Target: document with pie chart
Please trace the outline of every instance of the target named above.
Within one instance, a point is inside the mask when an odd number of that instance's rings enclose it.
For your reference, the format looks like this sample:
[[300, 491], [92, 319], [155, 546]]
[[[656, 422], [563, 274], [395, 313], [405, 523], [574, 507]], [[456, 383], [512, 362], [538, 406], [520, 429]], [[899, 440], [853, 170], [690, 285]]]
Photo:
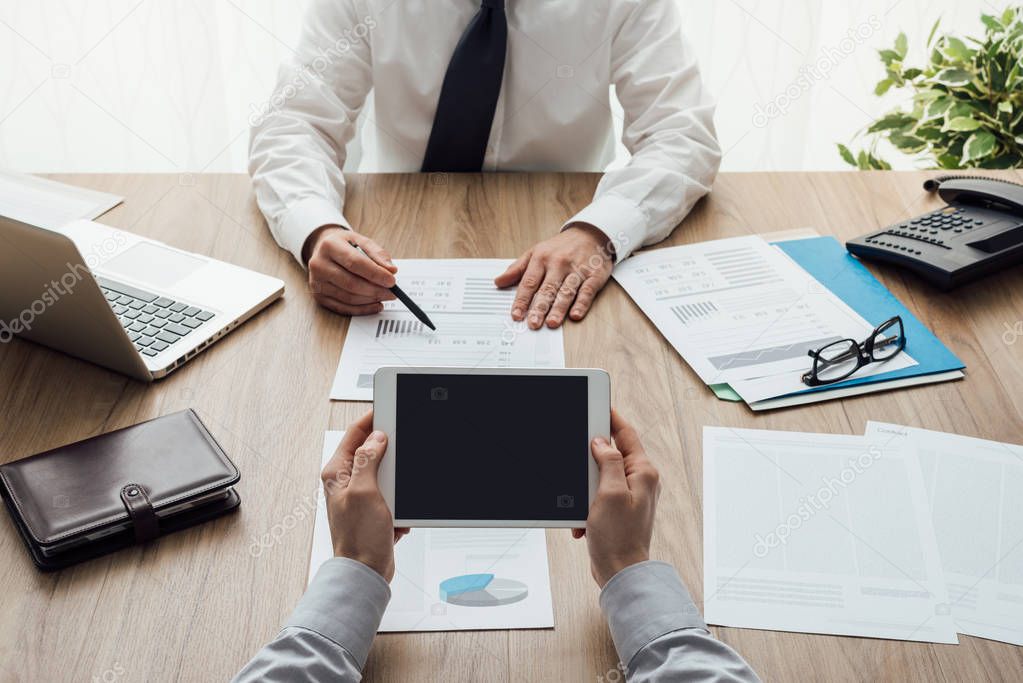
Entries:
[[[552, 628], [554, 624], [545, 530], [510, 528], [506, 529], [415, 528], [395, 546], [396, 573], [391, 585], [392, 597], [380, 627], [380, 632]], [[321, 564], [333, 555], [326, 510], [321, 496], [317, 506], [308, 581], [312, 580]], [[322, 462], [324, 467], [344, 437], [342, 431], [329, 431], [325, 434]]]

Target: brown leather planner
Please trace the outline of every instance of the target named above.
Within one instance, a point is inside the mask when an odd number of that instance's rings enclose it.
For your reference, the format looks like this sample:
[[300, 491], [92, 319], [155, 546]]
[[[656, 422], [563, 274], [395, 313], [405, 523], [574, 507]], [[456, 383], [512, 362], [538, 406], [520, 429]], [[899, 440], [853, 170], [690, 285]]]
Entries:
[[186, 410], [14, 461], [0, 466], [0, 493], [36, 565], [43, 570], [58, 569], [218, 517], [237, 508], [241, 501], [233, 487], [240, 479], [240, 473], [193, 410]]

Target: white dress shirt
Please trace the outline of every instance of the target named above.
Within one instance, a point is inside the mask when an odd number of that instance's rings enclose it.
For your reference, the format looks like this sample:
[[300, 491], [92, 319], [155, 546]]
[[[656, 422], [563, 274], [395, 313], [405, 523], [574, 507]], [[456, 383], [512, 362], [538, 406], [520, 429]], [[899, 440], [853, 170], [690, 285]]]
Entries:
[[[623, 143], [632, 155], [626, 166], [605, 172], [591, 203], [561, 227], [580, 221], [600, 228], [613, 243], [618, 261], [640, 246], [663, 240], [711, 186], [721, 158], [712, 122], [713, 108], [702, 86], [692, 48], [683, 39], [676, 0], [507, 0], [508, 38], [504, 76], [484, 163], [484, 171], [602, 171], [614, 157], [613, 120], [608, 86], [613, 84], [624, 112]], [[315, 0], [307, 14], [295, 56], [282, 66], [274, 94], [251, 118], [250, 169], [258, 202], [277, 242], [300, 259], [305, 239], [320, 226], [334, 224], [353, 228], [343, 216], [345, 184], [341, 169], [368, 93], [374, 92], [376, 146], [380, 172], [415, 172], [421, 168], [443, 79], [457, 41], [480, 5], [480, 0]]]

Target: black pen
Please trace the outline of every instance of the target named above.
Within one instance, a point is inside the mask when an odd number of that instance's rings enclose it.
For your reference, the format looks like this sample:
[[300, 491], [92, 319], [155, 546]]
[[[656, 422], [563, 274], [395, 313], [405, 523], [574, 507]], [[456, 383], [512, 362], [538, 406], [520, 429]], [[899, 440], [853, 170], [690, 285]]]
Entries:
[[[408, 309], [416, 318], [432, 330], [437, 331], [435, 326], [425, 312], [421, 309], [396, 285], [389, 289]], [[349, 241], [349, 244], [372, 260], [372, 258], [356, 243]]]

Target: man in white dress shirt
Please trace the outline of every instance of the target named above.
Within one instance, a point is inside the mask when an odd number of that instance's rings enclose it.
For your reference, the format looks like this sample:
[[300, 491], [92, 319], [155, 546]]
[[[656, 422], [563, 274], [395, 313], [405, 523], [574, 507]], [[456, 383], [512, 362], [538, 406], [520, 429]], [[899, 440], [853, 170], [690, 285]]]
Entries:
[[384, 249], [344, 217], [346, 149], [370, 90], [374, 95], [378, 171], [602, 171], [615, 156], [609, 86], [613, 85], [624, 112], [623, 143], [632, 155], [625, 166], [605, 172], [591, 203], [560, 226], [549, 226], [551, 236], [530, 248], [494, 281], [500, 287], [518, 286], [510, 315], [535, 329], [583, 319], [616, 263], [641, 246], [663, 240], [710, 188], [721, 159], [708, 102], [690, 46], [683, 39], [677, 0], [313, 0], [294, 56], [282, 66], [275, 94], [253, 122], [249, 164], [257, 199], [277, 242], [308, 267], [311, 290], [319, 304], [340, 314], [376, 314], [390, 298], [397, 269]]

